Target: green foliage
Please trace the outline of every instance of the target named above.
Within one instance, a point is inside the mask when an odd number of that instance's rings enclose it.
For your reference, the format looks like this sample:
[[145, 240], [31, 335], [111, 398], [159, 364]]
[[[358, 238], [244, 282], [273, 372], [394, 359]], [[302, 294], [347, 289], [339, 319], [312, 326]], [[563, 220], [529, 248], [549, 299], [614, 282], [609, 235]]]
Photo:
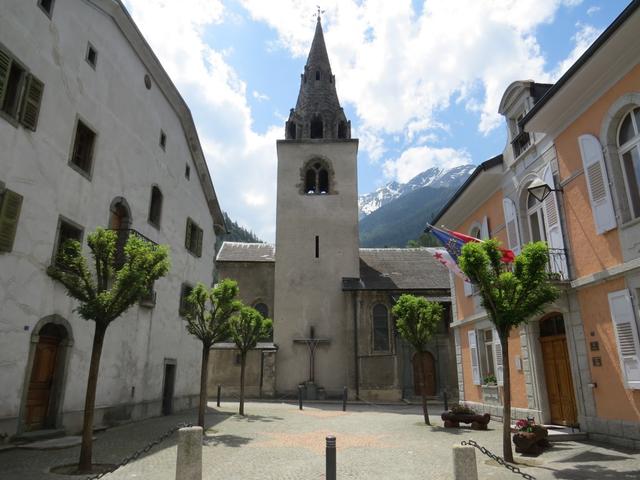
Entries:
[[239, 313], [231, 317], [229, 323], [229, 332], [233, 340], [240, 351], [243, 354], [254, 348], [259, 340], [270, 335], [272, 328], [272, 320], [264, 317], [254, 308], [244, 306], [240, 309]]
[[187, 301], [191, 307], [185, 314], [187, 321], [187, 331], [202, 341], [204, 347], [208, 348], [215, 343], [223, 340], [229, 336], [229, 318], [241, 309], [242, 303], [236, 299], [239, 291], [237, 282], [229, 279], [224, 279], [209, 290], [202, 282], [197, 284], [187, 298]]
[[436, 332], [444, 314], [444, 309], [441, 304], [435, 302], [431, 302], [422, 297], [418, 297], [407, 294], [402, 294], [399, 299], [392, 309], [392, 313], [396, 319], [397, 328], [401, 336], [412, 345], [417, 352], [421, 352], [425, 351], [427, 344]]
[[451, 413], [455, 414], [476, 415], [477, 413], [475, 410], [463, 403], [462, 404], [456, 403], [455, 403], [451, 406], [450, 411]]
[[521, 254], [516, 257], [511, 272], [507, 264], [501, 263], [502, 254], [498, 240], [490, 240], [483, 242], [470, 242], [465, 245], [459, 258], [460, 268], [479, 289], [482, 305], [486, 310], [502, 338], [506, 338], [510, 329], [523, 323], [536, 314], [541, 313], [544, 306], [558, 298], [559, 291], [550, 281], [551, 277], [547, 271], [549, 257], [547, 244], [543, 242], [530, 243], [524, 246]]
[[432, 247], [438, 247], [442, 244], [430, 233], [424, 233], [416, 240], [408, 240], [406, 247], [409, 248]]
[[83, 257], [80, 242], [73, 240], [67, 240], [62, 247], [54, 265], [48, 268], [48, 274], [65, 286], [68, 295], [80, 303], [76, 310], [83, 319], [96, 321], [105, 327], [148, 293], [153, 282], [169, 272], [170, 264], [167, 246], [154, 244], [134, 235], [130, 235], [124, 248], [124, 263], [119, 268], [115, 265], [117, 232], [100, 228], [88, 236], [88, 244], [94, 264], [94, 272], [90, 269], [87, 260]]

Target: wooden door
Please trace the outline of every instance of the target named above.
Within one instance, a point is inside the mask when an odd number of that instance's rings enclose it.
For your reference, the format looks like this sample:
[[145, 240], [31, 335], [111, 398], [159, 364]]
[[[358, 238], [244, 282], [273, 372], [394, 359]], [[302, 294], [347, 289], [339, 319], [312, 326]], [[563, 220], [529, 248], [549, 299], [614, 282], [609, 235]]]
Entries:
[[[436, 392], [435, 363], [432, 355], [428, 352], [424, 352], [421, 354], [415, 354], [413, 357], [414, 395], [422, 395], [422, 390], [424, 387], [426, 396], [435, 396]], [[425, 381], [423, 386], [422, 372], [420, 365], [421, 363], [424, 370], [424, 377]]]
[[577, 412], [566, 340], [565, 335], [556, 335], [540, 338], [542, 349], [545, 375], [551, 418], [551, 423], [565, 425], [577, 425]]
[[26, 426], [27, 430], [36, 430], [46, 427], [47, 418], [49, 411], [50, 397], [53, 384], [60, 341], [60, 337], [46, 336], [41, 335], [36, 348], [27, 397], [26, 414]]

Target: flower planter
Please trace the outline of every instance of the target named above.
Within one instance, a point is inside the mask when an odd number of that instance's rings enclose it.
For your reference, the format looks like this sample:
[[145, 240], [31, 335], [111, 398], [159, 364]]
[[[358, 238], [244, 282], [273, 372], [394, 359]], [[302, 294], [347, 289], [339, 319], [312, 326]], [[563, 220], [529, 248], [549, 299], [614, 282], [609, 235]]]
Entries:
[[471, 428], [475, 430], [487, 430], [487, 426], [490, 420], [490, 415], [486, 413], [482, 415], [476, 414], [456, 414], [449, 411], [441, 413], [441, 418], [444, 422], [444, 428], [459, 428], [460, 423], [471, 424]]
[[549, 447], [550, 445], [547, 439], [548, 435], [548, 432], [546, 428], [539, 426], [534, 426], [532, 432], [520, 431], [515, 433], [513, 437], [516, 452], [520, 453], [538, 455], [544, 451], [544, 449]]

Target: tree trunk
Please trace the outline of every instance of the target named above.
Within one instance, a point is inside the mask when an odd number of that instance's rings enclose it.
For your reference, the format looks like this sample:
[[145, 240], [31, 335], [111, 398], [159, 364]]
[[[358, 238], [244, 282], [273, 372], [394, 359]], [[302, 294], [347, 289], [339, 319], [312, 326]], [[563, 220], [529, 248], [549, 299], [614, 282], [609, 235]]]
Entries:
[[92, 470], [92, 455], [93, 425], [95, 401], [100, 361], [107, 326], [103, 326], [100, 322], [95, 322], [95, 326], [86, 395], [85, 400], [82, 440], [78, 468], [79, 473], [90, 473]]
[[205, 431], [205, 415], [207, 404], [207, 386], [208, 366], [208, 362], [210, 347], [204, 344], [203, 343], [201, 372], [200, 389], [200, 394], [198, 416], [198, 426], [202, 427]]
[[246, 352], [241, 353], [241, 362], [240, 385], [240, 392], [239, 413], [240, 415], [244, 416], [244, 392], [245, 374], [246, 356]]
[[512, 463], [514, 462], [511, 441], [511, 402], [510, 379], [509, 359], [508, 340], [508, 333], [505, 335], [500, 334], [500, 339], [502, 350], [503, 362], [503, 456], [505, 461]]
[[426, 388], [426, 373], [423, 360], [422, 352], [418, 352], [415, 358], [419, 360], [420, 375], [422, 379], [421, 393], [422, 405], [424, 420], [426, 425], [431, 425], [428, 414], [426, 394], [425, 392]]

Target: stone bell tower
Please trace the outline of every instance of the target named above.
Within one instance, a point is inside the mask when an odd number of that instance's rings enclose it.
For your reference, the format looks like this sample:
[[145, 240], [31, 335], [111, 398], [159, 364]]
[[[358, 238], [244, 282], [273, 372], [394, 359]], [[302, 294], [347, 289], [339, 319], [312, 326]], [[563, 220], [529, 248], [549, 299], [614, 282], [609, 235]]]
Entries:
[[297, 102], [286, 123], [284, 140], [278, 140], [276, 252], [274, 314], [274, 340], [278, 347], [276, 371], [276, 388], [279, 393], [295, 392], [299, 383], [308, 382], [310, 397], [318, 389], [329, 395], [339, 394], [343, 387], [353, 384], [353, 315], [350, 297], [342, 292], [342, 277], [359, 277], [359, 249], [357, 183], [357, 139], [351, 139], [350, 125], [338, 100], [335, 77], [332, 73], [319, 15], [314, 37], [301, 80]]

